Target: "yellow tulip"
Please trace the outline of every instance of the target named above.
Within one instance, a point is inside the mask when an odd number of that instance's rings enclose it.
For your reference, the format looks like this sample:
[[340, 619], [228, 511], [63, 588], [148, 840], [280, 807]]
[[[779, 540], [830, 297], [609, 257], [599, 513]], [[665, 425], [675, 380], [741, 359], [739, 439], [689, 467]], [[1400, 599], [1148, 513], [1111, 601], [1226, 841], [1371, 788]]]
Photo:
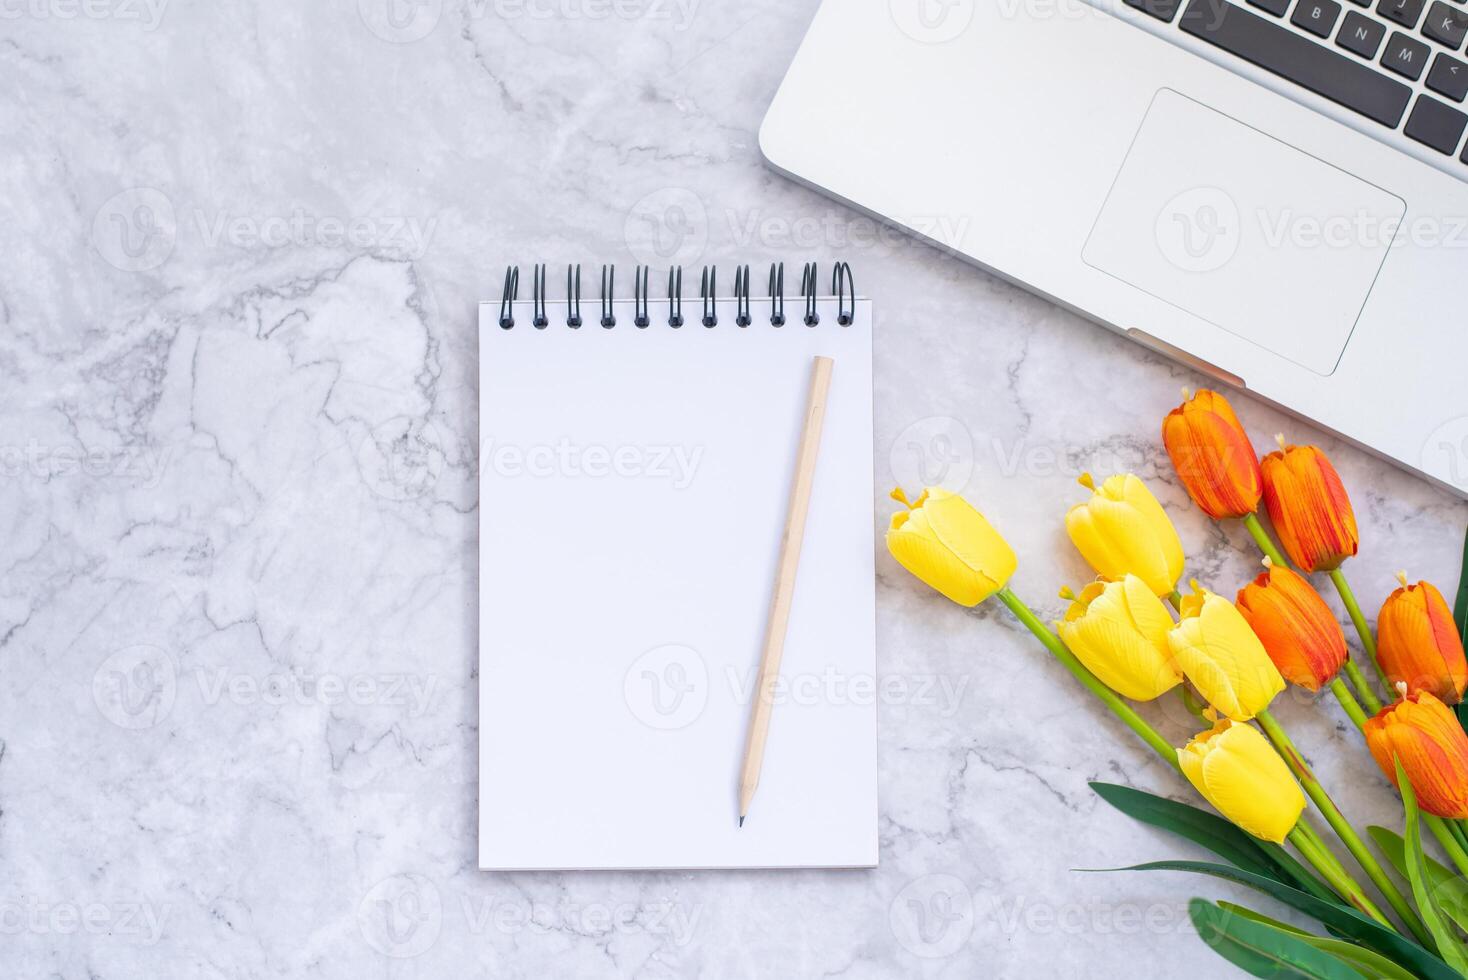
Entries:
[[1160, 503], [1140, 479], [1132, 474], [1110, 476], [1098, 488], [1089, 474], [1083, 474], [1079, 482], [1095, 492], [1090, 500], [1071, 508], [1066, 517], [1066, 525], [1070, 538], [1086, 560], [1104, 580], [1118, 580], [1131, 573], [1142, 579], [1156, 596], [1167, 596], [1173, 592], [1184, 568], [1184, 552], [1179, 536]]
[[1143, 701], [1152, 700], [1182, 682], [1166, 638], [1173, 621], [1163, 602], [1137, 576], [1127, 575], [1124, 579], [1108, 583], [1096, 582], [1087, 586], [1071, 604], [1062, 623], [1057, 624], [1060, 635], [1071, 651], [1105, 684], [1125, 697]]
[[1305, 805], [1304, 796], [1284, 761], [1261, 733], [1251, 726], [1220, 719], [1212, 730], [1198, 734], [1177, 754], [1180, 767], [1193, 786], [1224, 816], [1245, 831], [1264, 840], [1282, 843], [1298, 821]]
[[1194, 593], [1182, 598], [1179, 623], [1168, 632], [1168, 641], [1178, 666], [1188, 679], [1217, 711], [1233, 721], [1245, 722], [1262, 712], [1285, 686], [1283, 678], [1249, 623], [1234, 605], [1222, 597], [1201, 589], [1193, 582]]
[[1003, 588], [1018, 566], [1014, 552], [987, 520], [962, 497], [938, 487], [930, 487], [912, 504], [899, 488], [890, 495], [910, 508], [893, 514], [886, 539], [889, 551], [904, 568], [948, 598], [964, 606], [973, 607]]

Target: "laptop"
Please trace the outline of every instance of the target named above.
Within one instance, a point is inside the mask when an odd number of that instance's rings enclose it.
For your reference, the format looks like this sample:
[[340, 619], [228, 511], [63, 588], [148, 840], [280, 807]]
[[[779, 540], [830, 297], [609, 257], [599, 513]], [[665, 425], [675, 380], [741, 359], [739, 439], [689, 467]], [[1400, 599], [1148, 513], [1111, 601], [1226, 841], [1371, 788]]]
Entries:
[[1463, 496], [1468, 496], [1468, 121], [1468, 8], [1455, 0], [824, 0], [762, 124], [760, 147], [772, 167], [1236, 388], [1243, 389]]

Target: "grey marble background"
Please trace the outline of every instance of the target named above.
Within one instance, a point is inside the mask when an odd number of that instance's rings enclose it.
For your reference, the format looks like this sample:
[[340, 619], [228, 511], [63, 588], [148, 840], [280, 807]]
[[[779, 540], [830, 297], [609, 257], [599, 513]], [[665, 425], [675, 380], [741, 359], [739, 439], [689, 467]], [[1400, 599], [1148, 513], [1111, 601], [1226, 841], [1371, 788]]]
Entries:
[[[1197, 377], [769, 173], [756, 150], [755, 130], [815, 6], [814, 0], [415, 0], [213, 4], [180, 0], [6, 0], [0, 4], [0, 464], [0, 972], [9, 977], [837, 977], [1227, 974], [1187, 927], [1186, 898], [1228, 891], [1198, 879], [1073, 871], [1194, 852], [1101, 806], [1085, 784], [1095, 777], [1188, 795], [997, 608], [961, 611], [879, 558], [880, 669], [912, 683], [881, 706], [881, 869], [869, 872], [488, 875], [475, 870], [476, 301], [496, 296], [507, 262], [720, 263], [848, 259], [877, 307], [878, 527], [885, 525], [887, 484], [940, 478], [979, 501], [1023, 556], [1015, 588], [1053, 617], [1057, 586], [1087, 577], [1061, 528], [1080, 470], [1132, 469], [1150, 481], [1180, 524], [1195, 575], [1229, 593], [1254, 569], [1242, 529], [1212, 526], [1187, 500], [1159, 449], [1159, 418]], [[1373, 611], [1400, 565], [1451, 588], [1468, 506], [1326, 438], [1355, 499], [1365, 540], [1349, 574]], [[1358, 821], [1393, 820], [1394, 803], [1337, 708], [1296, 702], [1282, 711]], [[1243, 398], [1239, 408], [1261, 446], [1278, 430], [1321, 440], [1309, 427]], [[1191, 727], [1175, 708], [1152, 713], [1181, 742]]]

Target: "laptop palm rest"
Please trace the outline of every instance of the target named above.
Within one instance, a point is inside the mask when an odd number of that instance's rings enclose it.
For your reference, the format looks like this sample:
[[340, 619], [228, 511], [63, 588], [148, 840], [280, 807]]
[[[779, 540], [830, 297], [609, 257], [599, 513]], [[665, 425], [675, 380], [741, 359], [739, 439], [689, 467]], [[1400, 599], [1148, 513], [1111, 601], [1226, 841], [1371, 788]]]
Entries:
[[1404, 200], [1275, 138], [1171, 90], [1163, 88], [1154, 98], [1083, 249], [1085, 263], [1316, 373], [1327, 376], [1335, 370], [1405, 212]]

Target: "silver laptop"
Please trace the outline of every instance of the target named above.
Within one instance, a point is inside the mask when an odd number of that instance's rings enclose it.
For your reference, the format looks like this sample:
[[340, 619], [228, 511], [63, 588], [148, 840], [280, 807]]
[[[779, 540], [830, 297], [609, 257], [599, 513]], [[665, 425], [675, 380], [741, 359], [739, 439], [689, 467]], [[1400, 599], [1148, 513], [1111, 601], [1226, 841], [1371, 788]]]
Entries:
[[1467, 7], [1455, 0], [888, 0], [824, 0], [762, 125], [761, 148], [773, 167], [1238, 388], [1244, 388], [1462, 495], [1468, 495], [1468, 157]]

